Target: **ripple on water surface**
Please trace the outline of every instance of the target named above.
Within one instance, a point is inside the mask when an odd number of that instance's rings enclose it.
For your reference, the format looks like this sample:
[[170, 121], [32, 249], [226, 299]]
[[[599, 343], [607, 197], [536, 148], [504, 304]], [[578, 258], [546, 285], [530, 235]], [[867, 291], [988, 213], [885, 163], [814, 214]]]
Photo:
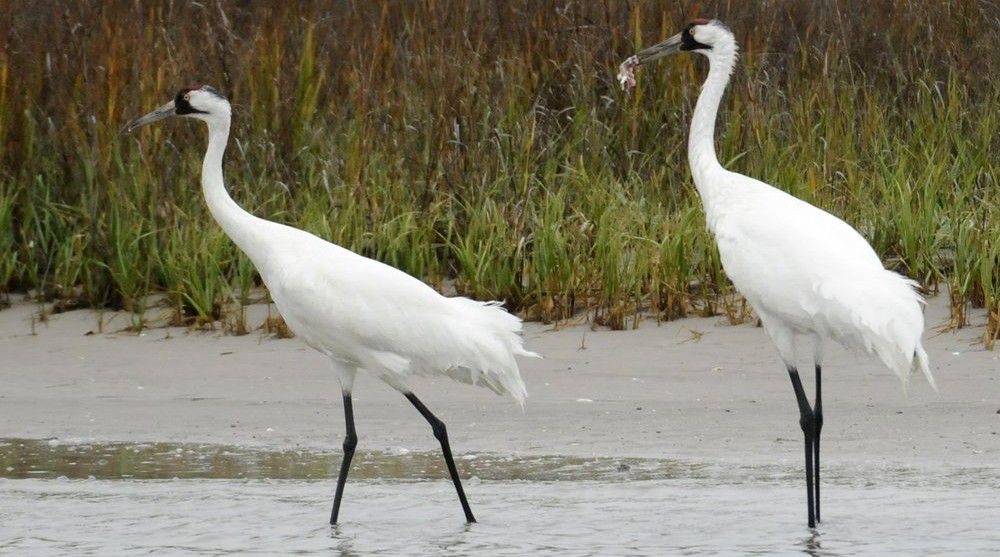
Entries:
[[847, 555], [851, 554], [986, 553], [1000, 549], [1000, 533], [996, 527], [998, 482], [995, 469], [935, 469], [841, 466], [824, 471], [824, 522], [815, 534], [804, 527], [804, 498], [795, 466], [760, 467], [650, 459], [583, 458], [464, 455], [458, 459], [479, 524], [466, 525], [437, 453], [358, 453], [345, 496], [342, 524], [333, 530], [326, 524], [339, 454], [286, 451], [263, 451], [221, 446], [154, 444], [76, 444], [12, 439], [0, 443], [0, 504], [0, 554], [248, 554], [537, 555], [790, 554]]

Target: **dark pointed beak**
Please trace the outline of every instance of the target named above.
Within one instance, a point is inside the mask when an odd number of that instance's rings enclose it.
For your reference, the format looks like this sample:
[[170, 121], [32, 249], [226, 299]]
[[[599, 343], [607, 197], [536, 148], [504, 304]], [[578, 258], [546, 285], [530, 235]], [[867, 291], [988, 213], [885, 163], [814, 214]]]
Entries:
[[176, 115], [176, 110], [174, 101], [170, 101], [153, 111], [128, 123], [123, 129], [121, 133], [130, 133], [139, 127], [159, 121]]
[[641, 51], [635, 54], [635, 61], [636, 65], [640, 65], [680, 52], [680, 48], [682, 43], [682, 34], [677, 34], [663, 41]]

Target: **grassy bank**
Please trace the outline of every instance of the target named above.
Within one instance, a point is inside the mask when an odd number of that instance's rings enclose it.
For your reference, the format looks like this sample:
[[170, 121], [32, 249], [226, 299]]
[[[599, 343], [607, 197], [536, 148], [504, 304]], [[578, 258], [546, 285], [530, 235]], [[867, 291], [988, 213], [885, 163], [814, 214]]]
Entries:
[[178, 323], [210, 324], [247, 300], [260, 278], [208, 215], [197, 184], [205, 132], [192, 122], [175, 122], [121, 137], [123, 123], [171, 98], [176, 89], [193, 81], [213, 84], [234, 102], [234, 135], [225, 168], [232, 195], [254, 214], [289, 223], [473, 298], [501, 298], [530, 318], [555, 320], [584, 309], [611, 327], [630, 327], [640, 318], [723, 313], [738, 321], [747, 311], [724, 277], [688, 173], [683, 145], [704, 61], [682, 56], [645, 72], [634, 95], [620, 93], [613, 78], [619, 61], [636, 49], [674, 32], [689, 16], [718, 15], [733, 27], [742, 46], [742, 61], [726, 98], [717, 143], [723, 164], [777, 185], [846, 219], [863, 233], [890, 266], [918, 280], [931, 292], [950, 286], [955, 326], [963, 325], [968, 307], [987, 307], [992, 321], [986, 337], [1000, 335], [1000, 95], [998, 10], [988, 2], [876, 1], [735, 3], [706, 1], [696, 15], [668, 2], [310, 2], [260, 3], [13, 2], [0, 0], [0, 291], [33, 291], [64, 306], [118, 307], [141, 311], [150, 292], [164, 293]]

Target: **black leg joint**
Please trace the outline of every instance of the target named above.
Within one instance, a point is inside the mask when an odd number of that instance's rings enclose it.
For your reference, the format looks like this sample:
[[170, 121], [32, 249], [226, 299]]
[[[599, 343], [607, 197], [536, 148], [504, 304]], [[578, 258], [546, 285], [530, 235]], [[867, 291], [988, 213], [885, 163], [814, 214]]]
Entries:
[[404, 393], [405, 397], [411, 402], [431, 426], [435, 437], [440, 443], [445, 462], [459, 498], [467, 522], [472, 523], [477, 522], [468, 503], [451, 451], [444, 422], [439, 419], [412, 393]]
[[358, 442], [357, 436], [353, 432], [346, 435], [343, 442], [343, 449], [345, 453], [354, 452]]
[[345, 392], [343, 397], [345, 416], [346, 433], [343, 443], [343, 457], [338, 477], [338, 481], [333, 505], [331, 513], [330, 524], [334, 525], [338, 523], [340, 506], [353, 455], [358, 441], [355, 429], [352, 398], [350, 392]]
[[441, 420], [437, 420], [432, 423], [432, 430], [435, 437], [438, 441], [442, 441], [447, 440], [447, 429], [445, 424]]
[[812, 438], [816, 430], [816, 420], [813, 413], [800, 412], [800, 426], [807, 438]]

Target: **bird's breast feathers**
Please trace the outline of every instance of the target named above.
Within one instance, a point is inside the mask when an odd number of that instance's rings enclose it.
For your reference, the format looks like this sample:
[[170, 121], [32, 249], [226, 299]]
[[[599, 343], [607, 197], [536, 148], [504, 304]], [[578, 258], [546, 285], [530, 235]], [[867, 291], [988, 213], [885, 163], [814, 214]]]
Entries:
[[758, 309], [792, 318], [809, 319], [819, 290], [829, 281], [862, 281], [870, 277], [877, 278], [886, 272], [874, 251], [859, 233], [837, 217], [787, 194], [773, 195], [765, 193], [722, 208], [715, 223], [715, 233], [723, 266], [737, 289]]

